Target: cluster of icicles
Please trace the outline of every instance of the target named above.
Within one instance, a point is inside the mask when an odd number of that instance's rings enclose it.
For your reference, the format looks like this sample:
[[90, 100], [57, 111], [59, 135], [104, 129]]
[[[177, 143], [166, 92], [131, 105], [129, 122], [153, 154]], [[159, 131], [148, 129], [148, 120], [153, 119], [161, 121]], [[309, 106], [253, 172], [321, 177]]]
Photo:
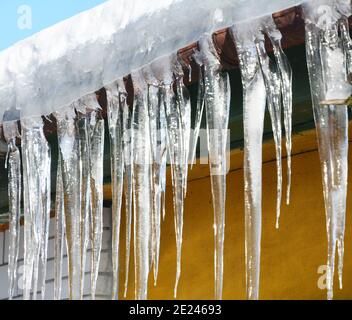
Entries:
[[[125, 296], [128, 286], [132, 220], [134, 236], [135, 299], [147, 299], [148, 278], [151, 271], [157, 284], [160, 247], [160, 232], [165, 209], [166, 173], [168, 162], [171, 166], [177, 258], [175, 297], [181, 273], [181, 259], [184, 205], [187, 189], [188, 164], [195, 164], [196, 147], [204, 108], [206, 113], [209, 158], [214, 215], [215, 265], [215, 299], [221, 299], [223, 288], [223, 266], [227, 161], [227, 146], [231, 88], [228, 75], [223, 72], [211, 35], [206, 35], [198, 42], [198, 49], [192, 57], [199, 64], [200, 76], [194, 133], [191, 137], [191, 107], [189, 94], [183, 83], [182, 65], [177, 55], [163, 58], [132, 74], [134, 92], [132, 108], [127, 105], [127, 93], [122, 79], [106, 87], [111, 156], [112, 200], [112, 231], [113, 299], [118, 299], [119, 281], [120, 226], [123, 194], [125, 199], [126, 233]], [[282, 192], [282, 117], [283, 113], [286, 142], [288, 182], [286, 195], [287, 205], [290, 199], [291, 163], [292, 71], [281, 46], [281, 36], [271, 16], [236, 25], [230, 28], [236, 44], [241, 70], [244, 93], [245, 242], [247, 299], [259, 299], [262, 178], [262, 148], [264, 113], [267, 104], [271, 118], [277, 158], [277, 228], [279, 221]], [[82, 299], [88, 246], [91, 242], [91, 297], [95, 298], [102, 241], [104, 122], [95, 94], [86, 97], [56, 113], [59, 153], [55, 206], [55, 299], [61, 299], [61, 283], [64, 246], [67, 245], [70, 299]], [[346, 106], [320, 105], [321, 101], [333, 98], [346, 98], [351, 90], [346, 78], [351, 74], [352, 53], [347, 18], [350, 13], [350, 5], [336, 4], [341, 2], [321, 0], [305, 6], [307, 57], [322, 167], [328, 239], [328, 298], [332, 298], [335, 249], [337, 243], [339, 258], [339, 274], [341, 287], [347, 177], [348, 120]], [[44, 299], [50, 213], [50, 169], [51, 163], [50, 148], [44, 136], [42, 118], [21, 120], [22, 132], [19, 136], [16, 122], [4, 122], [4, 134], [8, 144], [9, 206], [10, 210], [9, 295], [13, 296], [16, 281], [21, 201], [21, 159], [23, 170], [24, 253], [24, 299], [36, 298], [38, 287]], [[274, 58], [269, 57], [265, 48], [266, 37], [273, 46]], [[15, 142], [21, 136], [22, 158]]]

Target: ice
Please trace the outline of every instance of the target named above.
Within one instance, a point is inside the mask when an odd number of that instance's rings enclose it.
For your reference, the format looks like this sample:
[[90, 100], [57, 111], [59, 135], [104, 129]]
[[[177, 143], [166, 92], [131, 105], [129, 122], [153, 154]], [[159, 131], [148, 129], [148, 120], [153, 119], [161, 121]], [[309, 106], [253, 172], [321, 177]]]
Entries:
[[[348, 55], [346, 48], [346, 39], [342, 33], [342, 41], [338, 34], [338, 20], [342, 15], [336, 10], [343, 9], [343, 5], [328, 0], [318, 0], [313, 3], [304, 6], [304, 10], [306, 26], [306, 45], [308, 69], [310, 78], [313, 108], [316, 126], [321, 167], [325, 206], [328, 248], [327, 271], [327, 299], [333, 299], [333, 284], [335, 264], [336, 246], [338, 253], [338, 268], [340, 287], [342, 287], [342, 276], [346, 206], [348, 158], [348, 121], [347, 106], [331, 105], [322, 105], [322, 101], [333, 99], [346, 99], [351, 93], [351, 86], [347, 83]], [[352, 9], [349, 5], [348, 15]]]
[[[4, 136], [8, 146], [8, 152], [6, 166], [8, 169], [8, 181], [9, 185], [8, 189], [9, 205], [9, 238], [8, 266], [9, 288], [9, 300], [13, 298], [16, 285], [17, 275], [17, 263], [19, 251], [20, 237], [20, 222], [21, 200], [21, 159], [20, 152], [16, 144], [16, 140], [19, 136], [18, 125], [16, 121], [12, 122], [5, 122], [3, 128]], [[4, 117], [7, 118], [5, 113]]]
[[[279, 74], [281, 79], [281, 85], [282, 105], [284, 116], [284, 122], [286, 143], [287, 165], [287, 184], [286, 199], [286, 203], [288, 206], [290, 202], [291, 184], [291, 161], [292, 139], [291, 137], [292, 133], [292, 70], [289, 62], [286, 55], [283, 51], [281, 44], [281, 40], [282, 36], [280, 32], [276, 27], [271, 16], [265, 23], [267, 34], [272, 44], [277, 65]], [[278, 226], [278, 220], [277, 223]]]
[[72, 105], [63, 110], [59, 113], [55, 114], [57, 121], [57, 128], [59, 151], [61, 158], [61, 168], [63, 185], [64, 201], [64, 208], [68, 257], [69, 283], [69, 296], [71, 300], [78, 300], [82, 299], [82, 282], [81, 274], [82, 270], [81, 247], [82, 243], [81, 226], [81, 199], [80, 176], [80, 148], [78, 136], [78, 128], [76, 124], [76, 116]]
[[36, 299], [39, 271], [40, 260], [41, 261], [42, 271], [45, 276], [46, 262], [44, 260], [46, 256], [48, 233], [47, 223], [50, 216], [50, 167], [51, 159], [49, 146], [45, 138], [43, 130], [43, 123], [41, 118], [26, 119], [21, 121], [22, 129], [22, 152], [23, 172], [24, 194], [24, 213], [25, 217], [24, 236], [24, 299], [29, 301], [33, 283], [33, 299]]
[[150, 246], [151, 230], [152, 199], [151, 176], [151, 162], [152, 162], [148, 107], [147, 86], [142, 73], [140, 71], [132, 74], [134, 90], [134, 99], [132, 123], [132, 144], [133, 166], [133, 188], [134, 210], [134, 233], [135, 277], [135, 299], [144, 301], [147, 297], [148, 281], [148, 277], [150, 269], [150, 254], [151, 250]]
[[202, 64], [203, 66], [202, 58], [199, 52], [198, 51], [195, 55], [195, 60], [199, 66], [199, 79], [198, 86], [197, 103], [196, 114], [192, 143], [192, 150], [190, 162], [191, 164], [191, 168], [193, 168], [193, 166], [196, 162], [196, 151], [199, 134], [204, 111], [205, 104], [204, 95], [204, 82], [203, 71]]
[[352, 42], [349, 31], [349, 24], [348, 19], [345, 15], [339, 20], [340, 26], [342, 43], [345, 56], [346, 62], [347, 79], [351, 84], [352, 82]]
[[132, 115], [130, 108], [127, 104], [127, 97], [126, 93], [123, 89], [125, 85], [121, 79], [118, 83], [119, 90], [121, 90], [120, 95], [122, 106], [122, 124], [123, 128], [122, 137], [122, 142], [124, 162], [124, 185], [125, 205], [126, 227], [126, 245], [125, 268], [125, 284], [124, 297], [128, 296], [127, 295], [129, 274], [130, 256], [131, 240], [132, 218], [133, 213], [132, 208], [133, 193], [132, 186], [133, 185], [132, 178], [132, 137], [131, 133]]
[[236, 46], [240, 64], [244, 94], [243, 98], [244, 138], [244, 167], [245, 199], [245, 246], [247, 299], [259, 299], [260, 254], [262, 210], [262, 148], [264, 117], [266, 101], [266, 90], [255, 43], [257, 39], [261, 40], [263, 35], [259, 33], [259, 26], [253, 21], [247, 24], [238, 24], [231, 28], [232, 33], [236, 41]]
[[[119, 86], [117, 82], [106, 88], [108, 104], [108, 118], [110, 139], [111, 161], [112, 193], [112, 226], [113, 234], [112, 247], [113, 281], [113, 290], [112, 297], [114, 300], [118, 300], [119, 277], [119, 251], [120, 235], [121, 213], [122, 200], [124, 176], [124, 161], [123, 138], [123, 119], [124, 109], [128, 108], [125, 102], [127, 95], [124, 88]], [[126, 219], [129, 220], [129, 212]], [[126, 208], [130, 209], [128, 204]]]
[[214, 46], [211, 34], [202, 38], [199, 42], [200, 53], [202, 57], [202, 64], [204, 68], [203, 78], [199, 81], [204, 84], [204, 98], [206, 109], [208, 144], [210, 169], [214, 215], [214, 231], [215, 249], [214, 258], [215, 280], [215, 298], [219, 300], [222, 299], [223, 279], [223, 256], [224, 252], [225, 220], [226, 186], [227, 164], [227, 142], [231, 92], [228, 74], [222, 71], [219, 57]]
[[84, 284], [86, 265], [86, 258], [89, 241], [89, 234], [90, 220], [89, 222], [91, 208], [90, 187], [91, 180], [90, 179], [90, 159], [91, 157], [90, 152], [89, 119], [86, 108], [82, 102], [76, 106], [77, 115], [76, 120], [76, 124], [78, 132], [79, 149], [80, 169], [80, 192], [81, 202], [80, 206], [81, 214], [80, 212], [81, 220], [80, 225], [81, 243], [80, 245], [81, 253], [81, 292], [84, 293]]
[[263, 75], [267, 96], [267, 102], [272, 124], [272, 128], [276, 150], [277, 172], [277, 200], [276, 217], [277, 215], [276, 227], [279, 228], [279, 221], [281, 204], [282, 192], [282, 154], [281, 145], [282, 141], [281, 122], [281, 78], [277, 66], [269, 57], [266, 52], [264, 38], [262, 38], [257, 40], [256, 45], [258, 55]]
[[182, 152], [183, 156], [183, 171], [184, 169], [183, 178], [183, 193], [185, 198], [187, 193], [188, 168], [190, 153], [191, 126], [191, 106], [190, 95], [184, 83], [183, 79], [184, 75], [182, 70], [181, 65], [178, 61], [175, 64], [175, 72], [176, 98], [176, 102], [178, 107], [180, 111], [181, 121], [181, 131], [183, 142], [183, 148]]
[[[206, 32], [210, 33], [229, 26], [233, 23], [273, 13], [300, 4], [304, 0], [272, 0], [259, 3], [255, 0], [193, 0], [190, 4], [189, 0], [131, 0], [110, 0], [97, 7], [55, 25], [23, 41], [0, 53], [0, 99], [1, 103], [0, 120], [5, 108], [16, 105], [21, 109], [24, 117], [48, 115], [90, 93], [98, 90], [164, 55], [169, 55], [186, 46], [197, 41]], [[164, 21], [168, 21], [168, 29], [160, 28]]]
[[[159, 97], [160, 109], [164, 108], [167, 130], [166, 139], [168, 151], [170, 157], [171, 171], [173, 190], [174, 214], [177, 254], [176, 280], [174, 292], [174, 296], [177, 297], [177, 290], [181, 272], [182, 239], [183, 235], [183, 224], [184, 202], [186, 194], [186, 188], [188, 169], [188, 164], [190, 137], [190, 107], [189, 94], [183, 84], [183, 75], [176, 55], [172, 55], [158, 60], [154, 67], [154, 73], [159, 83]], [[176, 92], [174, 91], [173, 84], [176, 76]]]
[[61, 300], [62, 288], [62, 277], [63, 259], [63, 255], [65, 243], [65, 225], [64, 202], [64, 196], [62, 174], [62, 161], [59, 153], [58, 160], [56, 190], [55, 213], [55, 236], [54, 259], [54, 300]]
[[[103, 170], [104, 148], [104, 120], [102, 117], [100, 110], [96, 109], [89, 114], [90, 138], [90, 171], [91, 203], [91, 241], [92, 245], [91, 258], [91, 292], [92, 300], [95, 300], [96, 288], [98, 278], [100, 258], [102, 246], [103, 222]], [[89, 105], [92, 109], [96, 106], [93, 105]]]
[[158, 80], [154, 76], [152, 68], [150, 66], [143, 69], [143, 74], [148, 85], [148, 91], [147, 95], [148, 99], [148, 107], [150, 138], [152, 162], [151, 178], [152, 184], [152, 228], [151, 232], [152, 238], [152, 260], [154, 272], [154, 283], [156, 286], [158, 274], [160, 247], [161, 210], [161, 206], [162, 188], [161, 184], [162, 178], [161, 174], [166, 174], [166, 171], [162, 171], [163, 167], [163, 161], [166, 160], [166, 144], [162, 140], [162, 136], [166, 138], [165, 132], [166, 130], [166, 124], [161, 122], [161, 114], [164, 113], [161, 102], [159, 99], [159, 93]]

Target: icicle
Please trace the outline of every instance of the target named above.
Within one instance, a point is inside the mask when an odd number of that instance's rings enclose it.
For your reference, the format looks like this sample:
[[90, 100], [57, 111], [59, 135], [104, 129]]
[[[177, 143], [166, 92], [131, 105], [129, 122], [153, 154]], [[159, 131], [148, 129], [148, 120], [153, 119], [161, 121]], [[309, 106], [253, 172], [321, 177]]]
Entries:
[[131, 236], [132, 214], [132, 201], [133, 197], [132, 190], [132, 146], [131, 133], [132, 113], [127, 103], [127, 92], [123, 89], [124, 85], [123, 80], [118, 81], [118, 87], [120, 91], [120, 102], [122, 110], [122, 125], [123, 129], [122, 136], [122, 142], [124, 162], [124, 185], [125, 205], [126, 227], [126, 242], [125, 265], [125, 285], [124, 296], [126, 299], [128, 287], [129, 272], [130, 258]]
[[345, 59], [347, 75], [347, 79], [351, 85], [352, 83], [352, 40], [350, 36], [349, 27], [349, 22], [347, 17], [345, 16], [344, 16], [340, 19], [339, 24], [341, 32], [341, 37]]
[[288, 206], [290, 202], [291, 180], [291, 159], [292, 141], [291, 137], [292, 133], [292, 70], [289, 62], [286, 55], [283, 51], [281, 44], [281, 40], [282, 36], [279, 30], [277, 29], [272, 17], [270, 16], [267, 21], [264, 21], [267, 34], [272, 44], [280, 78], [281, 82], [281, 87], [282, 105], [284, 113], [284, 122], [286, 143], [287, 163], [287, 184], [286, 199], [286, 203]]
[[193, 139], [192, 144], [192, 150], [190, 162], [191, 163], [191, 167], [192, 169], [196, 161], [196, 151], [199, 135], [201, 123], [204, 111], [205, 102], [204, 97], [204, 87], [203, 66], [202, 57], [198, 50], [194, 54], [194, 59], [199, 66], [199, 78], [198, 89], [197, 102], [196, 117], [194, 127]]
[[144, 73], [145, 80], [148, 84], [148, 94], [147, 99], [148, 105], [149, 127], [152, 164], [151, 177], [152, 185], [151, 183], [152, 191], [152, 212], [151, 210], [152, 224], [151, 232], [152, 240], [151, 245], [152, 261], [154, 273], [154, 285], [156, 286], [157, 281], [159, 260], [160, 244], [161, 205], [161, 183], [160, 170], [161, 166], [160, 159], [161, 155], [159, 133], [160, 135], [160, 111], [158, 101], [158, 96], [159, 90], [150, 67], [145, 67], [142, 72]]
[[[162, 216], [164, 222], [166, 215], [166, 182], [167, 160], [167, 124], [165, 110], [160, 99], [159, 99], [160, 125], [160, 136], [159, 134], [160, 142], [160, 185]], [[160, 98], [160, 94], [159, 97]]]
[[176, 81], [175, 79], [176, 87], [176, 102], [180, 111], [181, 119], [181, 125], [182, 131], [181, 131], [183, 142], [183, 149], [182, 153], [183, 155], [183, 159], [182, 163], [184, 167], [183, 168], [183, 194], [185, 199], [187, 191], [188, 168], [190, 153], [191, 126], [191, 106], [190, 95], [185, 85], [183, 80], [184, 76], [181, 64], [175, 62], [175, 69]]
[[[314, 116], [316, 125], [321, 166], [325, 204], [328, 248], [327, 277], [327, 299], [333, 299], [334, 264], [337, 244], [338, 251], [340, 288], [342, 285], [342, 274], [344, 242], [347, 184], [348, 156], [348, 121], [347, 106], [329, 104], [328, 100], [345, 99], [351, 94], [351, 86], [347, 83], [346, 63], [348, 56], [343, 50], [343, 42], [338, 35], [338, 25], [337, 21], [341, 16], [335, 9], [341, 9], [336, 1], [326, 1], [318, 0], [304, 6], [306, 29], [306, 39], [307, 61], [310, 79]], [[351, 12], [351, 7], [347, 6], [348, 16]], [[328, 102], [323, 104], [322, 100]]]
[[55, 236], [54, 259], [54, 300], [61, 300], [62, 278], [63, 257], [63, 253], [65, 242], [65, 227], [64, 200], [64, 196], [62, 174], [62, 162], [60, 153], [59, 152], [58, 160], [56, 190], [55, 215]]
[[40, 254], [41, 260], [41, 299], [44, 300], [45, 299], [45, 295], [47, 264], [48, 245], [49, 237], [50, 214], [51, 210], [51, 158], [50, 149], [48, 144], [44, 150], [42, 165], [42, 170], [40, 174], [42, 178], [41, 188], [42, 198], [42, 225], [41, 246], [41, 250]]
[[17, 276], [17, 263], [19, 250], [20, 236], [21, 185], [21, 159], [20, 152], [16, 144], [16, 139], [19, 135], [17, 121], [11, 121], [13, 117], [12, 111], [4, 113], [3, 131], [5, 139], [8, 144], [8, 164], [6, 161], [6, 166], [8, 165], [8, 181], [9, 185], [8, 189], [9, 205], [9, 241], [8, 266], [9, 288], [9, 299], [13, 299]]
[[141, 71], [132, 74], [132, 78], [134, 87], [134, 100], [132, 124], [132, 131], [133, 177], [134, 218], [134, 243], [135, 265], [135, 297], [138, 301], [147, 299], [148, 280], [148, 276], [150, 268], [150, 242], [152, 201], [151, 196], [151, 156], [149, 120], [147, 97], [147, 87]]
[[251, 22], [251, 24], [243, 24], [237, 25], [231, 28], [234, 37], [236, 41], [237, 52], [239, 57], [244, 95], [243, 99], [244, 135], [244, 170], [245, 192], [245, 239], [246, 273], [247, 299], [258, 299], [259, 295], [260, 259], [261, 229], [262, 211], [261, 213], [262, 185], [262, 146], [264, 117], [266, 101], [266, 95], [264, 82], [254, 41], [262, 36], [258, 31], [257, 26]]
[[108, 118], [110, 138], [111, 162], [112, 192], [112, 210], [113, 232], [112, 249], [113, 279], [113, 289], [112, 300], [118, 300], [119, 280], [119, 251], [120, 235], [121, 213], [124, 173], [123, 175], [124, 169], [123, 136], [123, 108], [128, 107], [123, 103], [126, 99], [126, 94], [123, 87], [120, 88], [116, 82], [110, 86], [106, 88], [108, 104]]
[[78, 135], [78, 128], [76, 124], [76, 116], [73, 107], [69, 107], [55, 114], [57, 121], [57, 127], [59, 151], [61, 158], [61, 165], [64, 199], [64, 206], [66, 233], [66, 238], [68, 253], [69, 285], [69, 296], [71, 300], [78, 300], [82, 299], [82, 291], [81, 276], [82, 268], [81, 247], [82, 243], [81, 228], [81, 200], [80, 177], [80, 149]]
[[[33, 299], [36, 299], [40, 259], [42, 264], [43, 279], [42, 290], [45, 283], [46, 256], [48, 233], [48, 221], [50, 217], [50, 167], [51, 159], [49, 146], [45, 138], [43, 130], [43, 123], [41, 118], [22, 119], [22, 149], [24, 188], [24, 212], [25, 216], [24, 263], [24, 300], [30, 299], [30, 294], [33, 282]], [[41, 296], [44, 297], [44, 291]]]
[[80, 187], [80, 196], [81, 200], [80, 209], [81, 210], [80, 217], [80, 239], [81, 271], [80, 273], [81, 295], [84, 291], [84, 285], [86, 265], [86, 258], [89, 241], [89, 221], [91, 209], [90, 188], [90, 154], [89, 117], [87, 114], [87, 107], [85, 104], [84, 100], [80, 100], [76, 106], [77, 115], [76, 120], [76, 124], [78, 132], [79, 151]]
[[173, 72], [180, 72], [180, 67], [176, 60], [176, 56], [171, 56], [159, 61], [158, 67], [153, 70], [160, 83], [159, 97], [161, 104], [165, 111], [167, 128], [167, 138], [168, 150], [170, 157], [173, 188], [174, 212], [175, 227], [177, 251], [177, 263], [176, 280], [174, 294], [176, 299], [178, 285], [181, 273], [181, 260], [182, 248], [184, 200], [186, 193], [185, 187], [187, 179], [189, 150], [190, 128], [190, 110], [189, 97], [182, 83], [183, 75], [178, 74], [178, 79], [176, 82], [176, 95], [173, 89]]
[[212, 192], [214, 215], [214, 233], [215, 247], [214, 258], [215, 280], [215, 299], [219, 300], [222, 299], [223, 283], [223, 261], [225, 228], [225, 211], [226, 193], [227, 155], [226, 151], [227, 144], [230, 103], [231, 92], [228, 74], [221, 71], [221, 64], [211, 36], [207, 35], [199, 41], [200, 51], [203, 57], [204, 75], [200, 81], [204, 82], [207, 128], [209, 157]]
[[277, 173], [277, 203], [276, 214], [277, 218], [276, 223], [276, 228], [279, 228], [279, 222], [281, 202], [282, 192], [282, 159], [281, 142], [282, 138], [281, 127], [281, 79], [276, 65], [269, 57], [266, 52], [264, 38], [262, 38], [257, 40], [256, 45], [258, 55], [262, 71], [267, 94], [267, 103], [271, 119], [273, 133], [276, 149]]
[[98, 276], [102, 244], [103, 224], [103, 172], [104, 150], [104, 136], [105, 128], [104, 123], [95, 94], [88, 97], [87, 107], [94, 111], [89, 114], [90, 138], [90, 176], [91, 198], [91, 241], [92, 245], [91, 258], [91, 294], [92, 300], [95, 300], [96, 288]]

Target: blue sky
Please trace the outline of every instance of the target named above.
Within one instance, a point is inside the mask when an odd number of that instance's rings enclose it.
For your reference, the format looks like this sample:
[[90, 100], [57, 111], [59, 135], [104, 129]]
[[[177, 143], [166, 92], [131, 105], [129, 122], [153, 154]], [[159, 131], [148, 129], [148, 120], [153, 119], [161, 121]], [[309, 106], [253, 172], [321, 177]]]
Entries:
[[[107, 1], [108, 0], [0, 0], [0, 51], [7, 48], [18, 41], [26, 38], [33, 34], [59, 22], [75, 15], [83, 11], [87, 10]], [[31, 29], [22, 29], [18, 27], [19, 21], [24, 16], [17, 10], [24, 5], [30, 7], [32, 15], [32, 25]]]

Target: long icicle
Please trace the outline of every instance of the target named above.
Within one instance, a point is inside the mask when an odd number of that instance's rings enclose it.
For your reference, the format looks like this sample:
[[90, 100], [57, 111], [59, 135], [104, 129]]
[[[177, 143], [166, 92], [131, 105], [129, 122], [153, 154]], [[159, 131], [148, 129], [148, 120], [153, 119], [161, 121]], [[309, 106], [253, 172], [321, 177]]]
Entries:
[[212, 37], [209, 35], [202, 38], [199, 42], [200, 51], [203, 57], [204, 73], [204, 79], [199, 81], [204, 81], [205, 93], [205, 99], [207, 126], [208, 144], [209, 160], [211, 180], [214, 215], [214, 234], [215, 250], [214, 254], [215, 294], [215, 299], [222, 300], [223, 282], [223, 262], [225, 231], [225, 214], [226, 192], [227, 158], [227, 141], [231, 91], [228, 73], [222, 73], [220, 61], [213, 43]]
[[[336, 10], [336, 1], [324, 1], [318, 0], [313, 3], [304, 5], [306, 28], [306, 40], [307, 62], [310, 79], [314, 116], [316, 125], [319, 152], [321, 165], [326, 217], [328, 248], [327, 271], [327, 299], [333, 299], [333, 285], [336, 249], [336, 245], [338, 249], [340, 287], [342, 287], [342, 272], [344, 245], [347, 184], [348, 156], [348, 121], [347, 106], [342, 106], [330, 104], [325, 104], [321, 102], [337, 99], [346, 99], [351, 93], [351, 86], [347, 83], [346, 62], [346, 54], [343, 50], [343, 41], [339, 38], [337, 18], [342, 16]], [[352, 13], [349, 6], [348, 15]]]
[[65, 243], [65, 224], [64, 201], [63, 183], [62, 176], [62, 162], [60, 153], [59, 152], [58, 161], [57, 173], [56, 190], [55, 213], [55, 235], [54, 258], [54, 300], [61, 300], [62, 286], [62, 277], [63, 259], [63, 255]]
[[103, 172], [104, 150], [104, 137], [105, 131], [104, 120], [102, 117], [97, 100], [95, 95], [91, 95], [91, 101], [87, 106], [93, 110], [89, 115], [90, 135], [90, 176], [91, 198], [91, 241], [92, 245], [91, 258], [91, 296], [92, 300], [95, 300], [97, 280], [98, 280], [99, 268], [102, 245], [103, 225]]
[[122, 199], [124, 175], [124, 165], [123, 142], [122, 138], [123, 130], [123, 107], [125, 107], [120, 98], [120, 89], [117, 83], [114, 83], [106, 88], [108, 104], [108, 117], [110, 140], [112, 191], [112, 228], [113, 232], [112, 241], [112, 254], [113, 276], [113, 283], [112, 300], [118, 300], [119, 282], [119, 250], [120, 236], [121, 214]]
[[160, 185], [161, 199], [161, 203], [162, 217], [164, 222], [166, 215], [166, 183], [167, 161], [167, 124], [165, 110], [163, 107], [162, 101], [159, 98], [159, 106], [160, 118], [159, 116], [160, 124], [160, 132], [159, 136], [160, 140], [160, 152], [159, 150], [160, 157], [159, 162], [160, 160]]
[[152, 245], [154, 280], [154, 284], [156, 287], [158, 273], [160, 246], [161, 203], [161, 198], [160, 171], [161, 167], [160, 162], [160, 141], [159, 137], [160, 129], [159, 130], [160, 122], [160, 115], [158, 101], [158, 87], [149, 83], [148, 84], [148, 108], [150, 132], [152, 163], [152, 235]]
[[352, 40], [350, 35], [349, 26], [349, 22], [347, 16], [343, 15], [339, 22], [339, 25], [341, 33], [341, 37], [345, 59], [346, 69], [347, 75], [347, 79], [350, 84], [352, 84]]
[[82, 270], [81, 249], [81, 202], [80, 179], [80, 152], [78, 136], [78, 128], [76, 122], [76, 116], [72, 105], [59, 113], [56, 113], [59, 151], [61, 158], [61, 164], [64, 199], [64, 206], [66, 233], [66, 238], [68, 258], [69, 284], [69, 298], [72, 300], [78, 300], [82, 299], [82, 279], [81, 274]]
[[134, 238], [135, 282], [135, 296], [136, 300], [146, 300], [148, 289], [148, 277], [150, 269], [150, 248], [151, 218], [152, 203], [151, 194], [151, 157], [149, 119], [147, 97], [147, 86], [142, 73], [139, 71], [132, 75], [134, 90], [134, 98], [132, 128], [132, 138], [133, 144], [132, 148], [133, 158], [133, 187], [134, 209]]
[[42, 215], [42, 223], [41, 246], [40, 254], [41, 260], [41, 299], [44, 300], [45, 298], [46, 279], [47, 267], [48, 245], [49, 239], [50, 213], [51, 211], [51, 160], [50, 147], [46, 142], [46, 148], [44, 144], [42, 163], [41, 170], [40, 174], [42, 178], [41, 187], [41, 191], [42, 199], [41, 197]]
[[205, 86], [204, 83], [203, 70], [203, 66], [202, 55], [198, 52], [200, 51], [196, 51], [194, 55], [194, 59], [197, 63], [199, 67], [199, 80], [198, 87], [197, 102], [196, 115], [193, 134], [191, 160], [190, 158], [191, 168], [192, 168], [196, 161], [196, 152], [200, 129], [204, 111], [205, 106], [204, 93]]
[[24, 246], [24, 269], [24, 300], [30, 300], [31, 289], [33, 283], [33, 299], [36, 299], [41, 253], [43, 258], [43, 252], [40, 246], [45, 245], [46, 229], [43, 230], [43, 221], [48, 213], [47, 210], [47, 205], [50, 200], [50, 189], [48, 181], [50, 178], [50, 148], [45, 138], [43, 130], [43, 123], [41, 118], [32, 118], [30, 119], [25, 119], [21, 121], [22, 129], [22, 151], [24, 194], [25, 233]]
[[259, 59], [266, 89], [267, 95], [267, 103], [271, 119], [276, 151], [277, 173], [277, 186], [276, 221], [276, 228], [279, 228], [279, 223], [281, 203], [282, 193], [282, 153], [281, 144], [282, 140], [281, 117], [281, 80], [277, 66], [269, 57], [265, 48], [265, 42], [263, 38], [256, 40], [256, 46]]
[[262, 146], [264, 119], [266, 100], [266, 95], [265, 86], [254, 41], [261, 36], [258, 32], [258, 27], [251, 22], [251, 25], [247, 24], [240, 24], [231, 28], [232, 33], [236, 41], [237, 52], [239, 57], [244, 94], [243, 98], [244, 120], [244, 156], [245, 208], [245, 240], [246, 274], [247, 299], [259, 299], [260, 259], [261, 232], [262, 210]]
[[123, 186], [124, 184], [125, 206], [126, 228], [126, 242], [125, 265], [125, 276], [124, 297], [127, 297], [129, 275], [130, 257], [131, 240], [132, 218], [133, 213], [132, 210], [133, 193], [132, 186], [132, 135], [131, 131], [132, 117], [132, 113], [127, 103], [127, 92], [123, 80], [118, 80], [117, 82], [118, 88], [120, 92], [119, 97], [120, 98], [119, 102], [121, 106], [122, 110], [122, 125], [123, 129], [122, 134], [122, 143], [124, 162], [124, 179]]
[[281, 86], [282, 104], [284, 116], [285, 138], [286, 151], [287, 157], [287, 182], [286, 199], [286, 203], [288, 206], [290, 202], [291, 186], [291, 176], [292, 166], [291, 162], [292, 142], [292, 71], [289, 61], [282, 48], [281, 43], [282, 36], [280, 31], [278, 30], [272, 17], [270, 16], [265, 25], [267, 33], [273, 47], [275, 58], [278, 68], [279, 73], [281, 80]]
[[7, 112], [5, 111], [3, 127], [3, 131], [5, 139], [8, 144], [8, 162], [4, 163], [7, 168], [8, 166], [8, 177], [9, 185], [8, 189], [9, 205], [9, 241], [8, 266], [9, 288], [9, 299], [12, 300], [16, 284], [17, 276], [17, 263], [19, 251], [20, 235], [20, 221], [21, 199], [21, 157], [20, 152], [16, 144], [16, 138], [19, 137], [18, 126], [17, 121], [9, 121], [6, 116]]
[[89, 243], [89, 228], [90, 226], [89, 221], [91, 208], [90, 189], [90, 147], [89, 124], [89, 117], [87, 113], [87, 107], [83, 98], [76, 105], [76, 111], [77, 115], [76, 120], [76, 124], [78, 132], [79, 150], [80, 187], [80, 196], [81, 200], [80, 209], [80, 240], [81, 270], [80, 274], [81, 294], [83, 294], [84, 290], [86, 263], [87, 250]]
[[189, 92], [187, 88], [184, 84], [184, 74], [182, 69], [182, 65], [177, 61], [175, 63], [175, 71], [176, 97], [176, 102], [180, 111], [181, 119], [181, 125], [182, 131], [181, 131], [183, 142], [183, 152], [182, 150], [183, 158], [183, 192], [184, 198], [186, 198], [187, 190], [188, 170], [188, 166], [190, 158], [191, 136], [191, 105], [190, 96]]
[[183, 128], [186, 119], [182, 120], [186, 115], [187, 109], [182, 105], [186, 102], [182, 101], [185, 97], [179, 96], [180, 92], [175, 93], [172, 85], [173, 73], [176, 70], [175, 57], [169, 57], [161, 63], [160, 78], [163, 82], [160, 88], [160, 98], [165, 110], [167, 125], [167, 137], [168, 151], [170, 156], [172, 181], [173, 187], [174, 214], [177, 254], [176, 281], [175, 285], [174, 296], [176, 299], [181, 272], [181, 263], [183, 235], [183, 222], [185, 191], [185, 180], [187, 179], [188, 161], [185, 164], [185, 147], [188, 148], [189, 144], [186, 140], [187, 133]]

